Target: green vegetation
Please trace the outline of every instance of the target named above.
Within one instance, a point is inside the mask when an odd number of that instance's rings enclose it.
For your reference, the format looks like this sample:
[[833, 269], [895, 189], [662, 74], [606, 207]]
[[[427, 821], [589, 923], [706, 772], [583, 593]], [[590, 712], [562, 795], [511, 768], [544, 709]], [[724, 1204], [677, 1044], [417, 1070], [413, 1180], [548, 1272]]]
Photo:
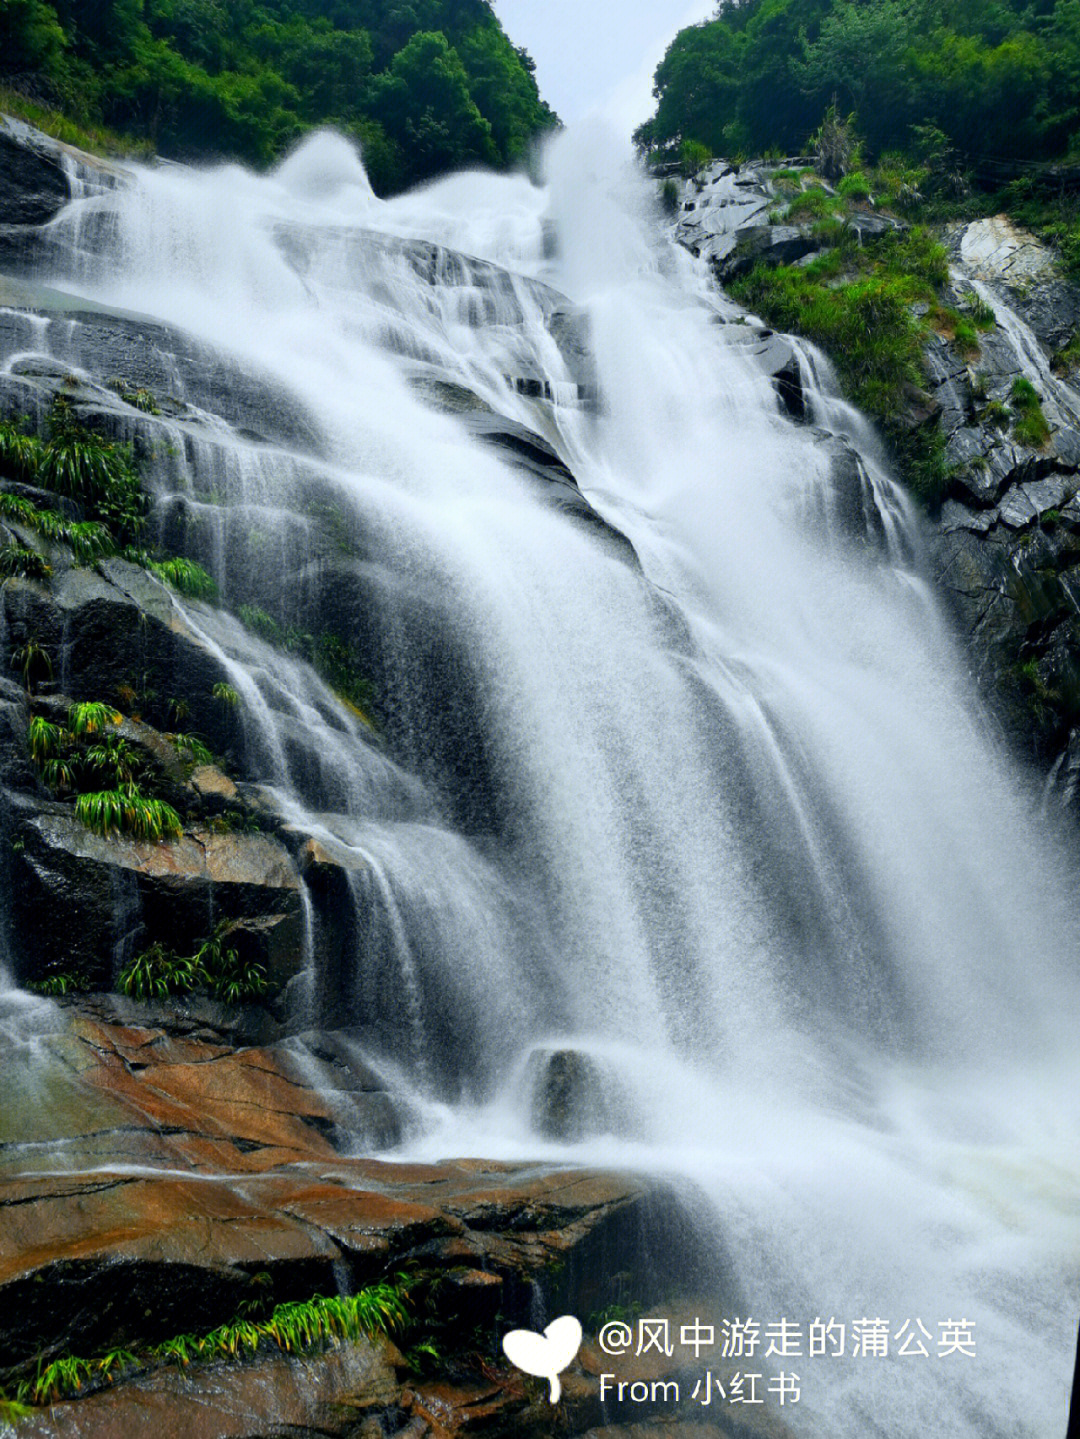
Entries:
[[243, 962], [235, 949], [228, 947], [226, 942], [233, 925], [224, 920], [191, 956], [181, 956], [158, 941], [130, 961], [122, 970], [118, 980], [118, 988], [121, 993], [136, 999], [154, 999], [204, 990], [225, 1003], [232, 1004], [264, 995], [272, 987], [263, 967], [255, 962]]
[[42, 555], [20, 542], [16, 542], [0, 546], [0, 576], [7, 578], [14, 577], [37, 580], [47, 580], [51, 575], [51, 567]]
[[218, 597], [218, 586], [212, 576], [199, 564], [183, 556], [162, 560], [146, 559], [146, 567], [165, 583], [187, 597], [211, 601]]
[[[158, 841], [168, 837], [179, 837], [183, 828], [179, 817], [172, 807], [159, 798], [144, 793], [139, 783], [149, 778], [147, 760], [122, 737], [109, 731], [123, 721], [119, 712], [100, 702], [83, 702], [70, 706], [65, 727], [36, 714], [31, 718], [28, 734], [29, 751], [45, 785], [57, 795], [73, 794], [76, 818], [98, 835], [126, 834], [138, 839]], [[110, 788], [98, 788], [105, 782]]]
[[386, 5], [377, 0], [125, 0], [9, 0], [0, 10], [0, 75], [9, 93], [28, 96], [16, 106], [22, 116], [75, 144], [122, 150], [148, 146], [179, 160], [222, 155], [264, 165], [278, 156], [306, 130], [329, 123], [361, 143], [373, 184], [383, 194], [463, 164], [510, 165], [525, 159], [533, 138], [557, 122], [537, 92], [532, 59], [508, 40], [487, 0], [413, 0], [407, 5]]
[[76, 1397], [165, 1362], [181, 1368], [222, 1359], [242, 1359], [262, 1352], [301, 1355], [319, 1352], [343, 1342], [356, 1342], [365, 1337], [403, 1336], [409, 1329], [412, 1277], [401, 1272], [392, 1278], [367, 1286], [354, 1296], [315, 1296], [309, 1300], [282, 1302], [266, 1313], [267, 1305], [254, 1300], [231, 1322], [202, 1335], [181, 1334], [154, 1345], [140, 1347], [135, 1351], [119, 1348], [92, 1359], [69, 1355], [39, 1363], [35, 1374], [18, 1385], [14, 1400], [2, 1401], [12, 1412], [26, 1405], [45, 1405]]
[[88, 519], [75, 525], [10, 494], [0, 502], [0, 515], [36, 530], [45, 538], [72, 545], [78, 563], [85, 563], [120, 546], [135, 543], [143, 523], [147, 503], [128, 446], [114, 444], [87, 430], [75, 419], [66, 400], [58, 396], [48, 418], [48, 439], [26, 433], [12, 421], [0, 421], [0, 473], [13, 481], [47, 490], [79, 503]]
[[1026, 378], [1018, 375], [1013, 382], [1010, 394], [1013, 410], [1013, 435], [1020, 443], [1035, 448], [1043, 448], [1049, 441], [1051, 432], [1035, 388]]
[[1072, 335], [1072, 336], [1065, 346], [1055, 353], [1052, 359], [1052, 367], [1057, 374], [1068, 375], [1071, 371], [1080, 367], [1080, 329]]
[[56, 511], [41, 509], [27, 498], [7, 492], [0, 492], [0, 518], [40, 534], [46, 541], [63, 544], [69, 547], [77, 564], [86, 565], [103, 556], [114, 552], [115, 546], [111, 534], [106, 526], [96, 521], [69, 521]]
[[635, 138], [643, 150], [673, 159], [688, 139], [718, 154], [798, 153], [833, 99], [840, 114], [853, 113], [871, 156], [902, 149], [916, 151], [929, 132], [961, 155], [987, 160], [1080, 154], [1080, 11], [1075, 0], [720, 0], [715, 19], [678, 32], [655, 74], [656, 115], [640, 127]]
[[881, 424], [912, 490], [927, 504], [933, 504], [943, 495], [946, 480], [941, 439], [934, 426], [911, 426], [904, 421], [913, 391], [924, 383], [924, 346], [932, 330], [954, 336], [962, 352], [975, 335], [973, 327], [964, 328], [962, 317], [940, 305], [939, 289], [948, 280], [947, 252], [920, 228], [888, 235], [871, 246], [861, 247], [841, 235], [837, 246], [803, 266], [758, 267], [730, 285], [732, 296], [778, 328], [806, 336], [826, 349], [851, 397]]
[[26, 988], [33, 992], [46, 997], [60, 997], [70, 993], [85, 992], [89, 986], [85, 976], [72, 972], [57, 972], [41, 980], [27, 983]]
[[104, 837], [125, 834], [137, 839], [156, 842], [168, 838], [179, 838], [183, 831], [181, 820], [175, 810], [162, 800], [144, 794], [132, 783], [121, 788], [80, 794], [75, 801], [75, 815], [87, 828]]
[[316, 636], [292, 626], [285, 626], [266, 611], [257, 606], [241, 605], [237, 612], [244, 625], [269, 644], [305, 659], [345, 703], [367, 724], [372, 723], [365, 712], [372, 699], [371, 684], [361, 675], [358, 655], [348, 643], [332, 632], [325, 631]]

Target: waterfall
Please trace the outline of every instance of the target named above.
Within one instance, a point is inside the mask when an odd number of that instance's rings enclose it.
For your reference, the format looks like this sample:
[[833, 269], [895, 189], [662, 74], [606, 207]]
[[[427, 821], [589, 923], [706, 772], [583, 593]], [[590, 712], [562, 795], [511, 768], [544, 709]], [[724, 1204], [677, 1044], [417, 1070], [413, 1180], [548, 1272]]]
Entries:
[[[805, 1359], [794, 1432], [813, 1436], [1045, 1436], [1061, 1430], [1080, 1293], [1077, 1253], [1076, 872], [980, 716], [955, 640], [918, 567], [919, 523], [855, 415], [844, 417], [820, 364], [815, 416], [861, 449], [867, 506], [888, 542], [816, 521], [829, 467], [812, 430], [783, 415], [696, 262], [665, 238], [646, 183], [598, 130], [556, 139], [543, 189], [519, 177], [460, 174], [388, 203], [374, 198], [357, 154], [332, 134], [311, 136], [277, 171], [136, 169], [130, 185], [75, 201], [52, 226], [46, 283], [189, 333], [280, 393], [279, 434], [175, 421], [177, 456], [154, 471], [161, 516], [183, 503], [227, 603], [309, 582], [302, 496], [314, 484], [342, 516], [356, 551], [329, 597], [368, 646], [385, 741], [376, 744], [306, 666], [277, 654], [224, 614], [190, 620], [227, 663], [276, 805], [349, 866], [358, 924], [351, 1016], [367, 1059], [392, 1077], [411, 1120], [401, 1154], [571, 1159], [677, 1177], [716, 1248], [715, 1282], [763, 1322], [864, 1319], [974, 1322], [978, 1357]], [[551, 1051], [580, 1057], [592, 1110], [562, 1139], [537, 1127], [537, 1077]], [[547, 446], [625, 547], [574, 508], [567, 493], [483, 442], [479, 414]], [[77, 332], [51, 340], [78, 367]]]

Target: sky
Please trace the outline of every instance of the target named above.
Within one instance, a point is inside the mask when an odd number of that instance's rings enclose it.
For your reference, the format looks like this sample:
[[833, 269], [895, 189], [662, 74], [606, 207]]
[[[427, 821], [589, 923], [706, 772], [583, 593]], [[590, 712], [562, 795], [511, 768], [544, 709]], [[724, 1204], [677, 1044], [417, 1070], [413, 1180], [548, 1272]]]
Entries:
[[715, 0], [493, 0], [493, 6], [513, 44], [526, 47], [536, 62], [540, 93], [567, 124], [598, 111], [626, 134], [653, 112], [654, 104], [651, 93], [653, 73], [675, 33], [683, 27], [709, 17], [716, 10]]

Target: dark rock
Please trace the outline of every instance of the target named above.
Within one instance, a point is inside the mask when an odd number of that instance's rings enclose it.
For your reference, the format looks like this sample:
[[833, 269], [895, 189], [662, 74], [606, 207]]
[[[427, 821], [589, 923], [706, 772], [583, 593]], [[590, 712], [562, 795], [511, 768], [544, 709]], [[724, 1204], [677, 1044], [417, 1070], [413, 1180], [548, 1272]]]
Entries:
[[787, 225], [751, 225], [740, 230], [734, 244], [727, 254], [713, 253], [714, 272], [722, 283], [727, 283], [753, 269], [754, 265], [762, 261], [768, 264], [792, 264], [821, 247], [819, 242], [808, 229]]
[[182, 953], [191, 953], [221, 919], [263, 922], [250, 931], [252, 948], [271, 966], [277, 983], [284, 983], [305, 964], [300, 882], [286, 849], [268, 836], [193, 832], [178, 840], [156, 843], [119, 836], [104, 838], [89, 831], [63, 806], [35, 814], [26, 814], [17, 828], [22, 848], [15, 872], [14, 919], [20, 934], [20, 979], [38, 979], [55, 972], [75, 971], [102, 989], [112, 986], [121, 963], [155, 939]]
[[62, 163], [59, 145], [42, 143], [46, 138], [10, 117], [0, 116], [0, 209], [6, 225], [35, 226], [49, 222], [70, 198], [70, 185]]

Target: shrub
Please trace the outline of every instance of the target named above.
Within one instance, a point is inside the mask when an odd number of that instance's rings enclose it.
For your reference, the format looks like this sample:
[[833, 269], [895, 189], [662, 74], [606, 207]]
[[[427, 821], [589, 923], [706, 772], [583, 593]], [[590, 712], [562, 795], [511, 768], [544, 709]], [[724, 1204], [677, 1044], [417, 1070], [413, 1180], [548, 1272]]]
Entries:
[[1049, 441], [1051, 432], [1040, 402], [1039, 396], [1033, 385], [1024, 376], [1018, 376], [1014, 379], [1010, 394], [1014, 411], [1013, 434], [1021, 443], [1032, 448], [1043, 448]]
[[837, 187], [839, 195], [848, 200], [861, 201], [868, 201], [871, 196], [871, 188], [867, 177], [863, 171], [855, 171], [841, 178]]

